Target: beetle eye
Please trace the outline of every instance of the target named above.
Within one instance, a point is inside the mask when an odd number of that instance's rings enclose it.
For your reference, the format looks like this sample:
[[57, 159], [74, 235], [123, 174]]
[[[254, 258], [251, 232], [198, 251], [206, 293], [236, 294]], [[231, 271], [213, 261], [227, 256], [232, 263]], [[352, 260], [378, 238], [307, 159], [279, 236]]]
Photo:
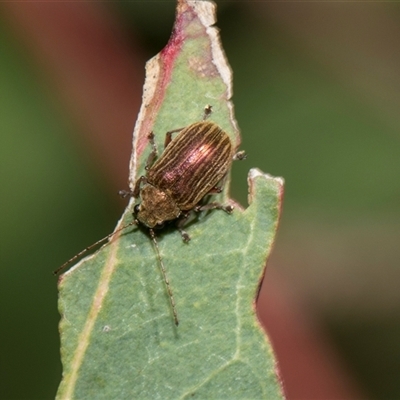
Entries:
[[138, 214], [138, 213], [140, 210], [140, 204], [136, 204], [134, 207], [134, 214]]
[[164, 222], [160, 222], [162, 223], [157, 223], [157, 227], [158, 229], [162, 229], [164, 226], [165, 225]]

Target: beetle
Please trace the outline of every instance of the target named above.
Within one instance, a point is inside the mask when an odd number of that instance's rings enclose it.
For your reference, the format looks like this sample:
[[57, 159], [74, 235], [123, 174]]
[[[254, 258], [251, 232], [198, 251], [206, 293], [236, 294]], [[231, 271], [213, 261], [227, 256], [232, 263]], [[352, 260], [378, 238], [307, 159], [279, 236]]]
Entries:
[[140, 197], [142, 202], [134, 206], [134, 214], [137, 221], [151, 229], [163, 226], [165, 222], [178, 219], [178, 227], [181, 232], [184, 241], [190, 240], [188, 234], [181, 229], [191, 210], [198, 212], [207, 209], [217, 208], [232, 212], [232, 206], [224, 206], [216, 202], [200, 205], [201, 200], [208, 194], [221, 192], [221, 188], [215, 186], [227, 175], [232, 159], [241, 159], [245, 157], [244, 152], [234, 153], [232, 143], [228, 135], [215, 123], [207, 121], [201, 121], [182, 129], [177, 137], [173, 141], [170, 136], [174, 131], [166, 133], [165, 149], [161, 156], [154, 164], [150, 165], [157, 156], [153, 133], [148, 136], [153, 148], [145, 168], [147, 172], [145, 176], [141, 176], [136, 182], [132, 192], [120, 192], [124, 197], [128, 194], [136, 198]]
[[[203, 200], [208, 194], [219, 193], [223, 190], [216, 185], [226, 177], [233, 159], [243, 160], [246, 156], [244, 150], [236, 153], [229, 135], [213, 122], [205, 120], [212, 112], [211, 106], [206, 106], [203, 121], [194, 123], [184, 128], [176, 129], [166, 133], [163, 152], [159, 159], [153, 132], [148, 135], [148, 139], [152, 148], [145, 165], [146, 174], [137, 179], [132, 191], [120, 191], [119, 194], [123, 197], [131, 196], [142, 201], [134, 206], [133, 215], [133, 221], [85, 249], [54, 272], [57, 273], [67, 265], [95, 246], [111, 237], [116, 233], [134, 224], [146, 227], [154, 244], [169, 297], [175, 324], [179, 324], [174, 298], [160, 253], [154, 230], [162, 228], [165, 223], [175, 221], [182, 238], [187, 243], [191, 238], [183, 228], [192, 211], [197, 212], [214, 209], [221, 209], [228, 213], [233, 212], [233, 207], [229, 205], [223, 205], [217, 202], [204, 203]], [[177, 136], [172, 140], [172, 134], [178, 132]]]

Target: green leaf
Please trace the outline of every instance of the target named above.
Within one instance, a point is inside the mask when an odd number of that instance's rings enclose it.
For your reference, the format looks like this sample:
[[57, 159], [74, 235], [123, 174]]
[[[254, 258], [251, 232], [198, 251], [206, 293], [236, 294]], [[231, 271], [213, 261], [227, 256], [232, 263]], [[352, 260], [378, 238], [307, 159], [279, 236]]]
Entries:
[[[249, 172], [249, 206], [244, 212], [237, 207], [231, 215], [215, 210], [204, 215], [186, 228], [192, 239], [190, 243], [183, 243], [178, 231], [172, 230], [157, 232], [160, 250], [175, 299], [180, 325], [175, 326], [168, 296], [154, 247], [145, 229], [130, 227], [118, 233], [96, 253], [80, 262], [61, 277], [59, 306], [62, 319], [60, 324], [63, 377], [57, 397], [61, 399], [79, 399], [188, 398], [194, 395], [199, 398], [231, 398], [273, 399], [283, 397], [276, 375], [276, 365], [271, 347], [255, 315], [255, 300], [265, 264], [273, 242], [279, 217], [283, 185], [282, 179], [269, 177], [254, 169]], [[144, 162], [149, 152], [147, 134], [153, 130], [161, 153], [165, 131], [184, 126], [201, 119], [205, 104], [213, 105], [212, 119], [228, 133], [235, 144], [240, 145], [231, 102], [231, 74], [223, 53], [216, 28], [211, 26], [215, 21], [213, 2], [179, 1], [173, 36], [164, 50], [147, 64], [143, 103], [135, 129], [130, 181], [132, 188], [138, 175], [144, 173]], [[132, 200], [116, 228], [132, 221]], [[229, 201], [227, 189], [218, 197], [225, 203]]]

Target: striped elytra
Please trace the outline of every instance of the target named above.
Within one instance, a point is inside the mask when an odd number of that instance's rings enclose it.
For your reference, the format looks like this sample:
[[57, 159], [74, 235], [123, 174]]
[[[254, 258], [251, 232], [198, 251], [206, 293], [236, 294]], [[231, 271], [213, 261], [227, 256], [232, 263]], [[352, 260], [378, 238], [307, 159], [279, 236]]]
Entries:
[[[136, 183], [132, 194], [136, 199], [140, 194], [141, 202], [135, 206], [134, 215], [138, 222], [150, 228], [162, 226], [165, 222], [178, 219], [178, 226], [182, 227], [191, 210], [199, 211], [203, 209], [220, 208], [228, 212], [232, 211], [230, 206], [225, 207], [217, 203], [211, 203], [205, 207], [199, 205], [204, 196], [212, 192], [218, 192], [217, 184], [226, 174], [234, 156], [232, 143], [228, 135], [219, 126], [212, 122], [202, 121], [190, 125], [180, 130], [179, 134], [171, 141], [172, 131], [166, 134], [167, 145], [161, 156], [154, 164], [150, 165], [156, 157], [156, 150], [153, 133], [148, 136], [154, 150], [150, 153], [146, 166], [147, 174], [139, 178]], [[189, 240], [186, 233], [180, 229], [184, 240]]]
[[185, 128], [171, 141], [162, 154], [161, 158], [151, 167], [147, 174], [147, 182], [152, 185], [166, 192], [175, 202], [181, 211], [186, 211], [194, 208], [205, 195], [209, 193], [226, 174], [233, 158], [233, 148], [229, 136], [215, 123], [207, 121], [195, 123]]

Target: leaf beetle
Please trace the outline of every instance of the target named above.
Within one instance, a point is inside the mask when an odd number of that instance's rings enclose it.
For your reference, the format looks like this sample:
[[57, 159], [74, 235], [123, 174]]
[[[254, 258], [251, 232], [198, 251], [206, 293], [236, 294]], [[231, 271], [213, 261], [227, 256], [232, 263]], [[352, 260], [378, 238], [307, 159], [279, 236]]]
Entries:
[[[54, 272], [56, 274], [72, 262], [97, 245], [108, 239], [118, 232], [134, 224], [146, 227], [154, 244], [169, 297], [175, 325], [179, 324], [175, 303], [171, 288], [162, 259], [154, 230], [163, 227], [165, 223], [175, 221], [184, 241], [188, 242], [190, 238], [187, 232], [182, 229], [192, 211], [197, 212], [214, 209], [221, 209], [228, 213], [232, 212], [233, 208], [230, 204], [226, 206], [216, 202], [206, 203], [202, 202], [206, 195], [222, 192], [222, 188], [216, 185], [224, 179], [230, 168], [232, 160], [242, 160], [246, 158], [245, 151], [240, 151], [236, 153], [230, 137], [217, 124], [206, 120], [212, 111], [212, 106], [206, 106], [203, 120], [182, 128], [173, 130], [166, 133], [163, 152], [159, 158], [152, 131], [148, 136], [149, 141], [152, 148], [145, 165], [146, 174], [137, 179], [132, 191], [120, 191], [119, 194], [123, 197], [131, 196], [142, 201], [134, 206], [133, 214], [134, 220], [116, 231], [88, 247], [69, 260]], [[177, 136], [172, 140], [172, 134], [178, 132]]]

